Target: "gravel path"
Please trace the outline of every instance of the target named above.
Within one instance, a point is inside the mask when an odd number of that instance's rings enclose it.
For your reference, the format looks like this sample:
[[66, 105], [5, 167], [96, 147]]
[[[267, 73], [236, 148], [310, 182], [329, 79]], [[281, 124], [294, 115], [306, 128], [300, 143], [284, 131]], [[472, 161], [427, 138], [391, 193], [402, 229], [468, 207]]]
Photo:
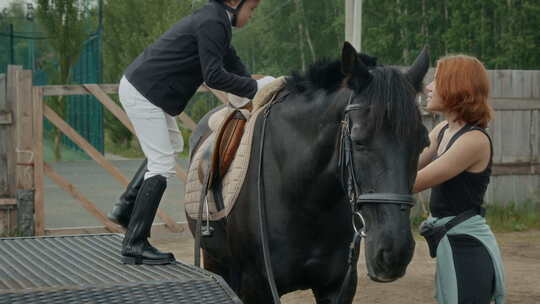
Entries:
[[[408, 304], [429, 303], [436, 303], [433, 297], [433, 280], [435, 265], [434, 260], [429, 257], [426, 242], [418, 238], [414, 257], [408, 268], [407, 273], [403, 278], [395, 282], [383, 284], [374, 282], [368, 279], [366, 275], [364, 256], [360, 258], [358, 266], [359, 280], [354, 303], [372, 304], [377, 303], [391, 304], [398, 303]], [[540, 304], [540, 231], [529, 231], [531, 232], [497, 234], [497, 238], [501, 246], [506, 271], [507, 289], [508, 295], [506, 304]], [[178, 259], [188, 263], [193, 263], [193, 242], [191, 237], [185, 235], [181, 237], [163, 238], [152, 242], [161, 249], [173, 251]], [[282, 297], [282, 303], [293, 304], [300, 304], [315, 303], [311, 291], [298, 291]]]

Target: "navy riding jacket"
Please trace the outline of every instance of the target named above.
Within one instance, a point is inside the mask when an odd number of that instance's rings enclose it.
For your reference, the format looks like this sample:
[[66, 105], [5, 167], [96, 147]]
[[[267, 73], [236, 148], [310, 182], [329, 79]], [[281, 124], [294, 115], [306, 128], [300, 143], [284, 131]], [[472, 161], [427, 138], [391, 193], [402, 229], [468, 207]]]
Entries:
[[213, 0], [192, 14], [183, 18], [164, 34], [154, 43], [148, 47], [129, 65], [124, 74], [133, 86], [152, 103], [161, 108], [167, 113], [174, 116], [181, 113], [200, 85], [204, 82], [212, 88], [235, 94], [242, 97], [253, 98], [257, 90], [257, 83], [250, 75], [231, 44], [232, 32], [232, 26], [228, 15], [223, 4]]

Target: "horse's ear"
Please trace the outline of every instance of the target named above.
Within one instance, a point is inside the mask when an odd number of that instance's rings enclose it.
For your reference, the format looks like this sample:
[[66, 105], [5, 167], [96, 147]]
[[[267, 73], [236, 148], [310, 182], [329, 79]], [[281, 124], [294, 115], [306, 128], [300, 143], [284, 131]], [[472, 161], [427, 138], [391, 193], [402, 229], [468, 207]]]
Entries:
[[407, 78], [413, 86], [415, 88], [416, 92], [420, 92], [422, 90], [422, 86], [423, 80], [429, 68], [430, 61], [428, 48], [429, 47], [425, 46], [413, 64], [405, 74]]
[[342, 73], [347, 77], [349, 77], [349, 84], [353, 89], [357, 89], [359, 90], [367, 85], [371, 80], [371, 75], [367, 67], [358, 55], [354, 47], [350, 43], [346, 41], [344, 44], [342, 51], [342, 67], [341, 65]]
[[349, 42], [345, 41], [342, 50], [342, 73], [347, 76], [348, 76], [352, 75], [354, 67], [356, 64], [358, 60], [357, 53], [355, 49]]

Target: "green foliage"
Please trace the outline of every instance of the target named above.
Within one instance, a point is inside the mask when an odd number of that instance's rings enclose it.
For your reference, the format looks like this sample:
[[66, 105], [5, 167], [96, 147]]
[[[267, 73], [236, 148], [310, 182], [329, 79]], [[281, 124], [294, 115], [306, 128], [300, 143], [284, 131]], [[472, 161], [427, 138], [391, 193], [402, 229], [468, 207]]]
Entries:
[[[540, 39], [540, 2], [536, 0], [485, 0], [481, 1], [459, 0], [381, 0], [363, 2], [362, 31], [362, 51], [378, 57], [381, 63], [391, 65], [409, 65], [424, 45], [429, 46], [433, 63], [440, 57], [452, 53], [464, 53], [476, 56], [492, 69], [540, 69], [540, 54], [538, 50]], [[304, 70], [312, 63], [324, 57], [337, 58], [344, 40], [345, 0], [331, 1], [289, 0], [262, 0], [251, 22], [245, 28], [233, 30], [233, 42], [239, 54], [252, 73], [277, 76], [288, 75], [294, 70]], [[42, 35], [53, 39], [34, 41], [15, 38], [15, 62], [24, 62], [31, 44], [35, 43], [43, 56], [38, 56], [38, 66], [50, 74], [50, 83], [65, 84], [70, 82], [69, 71], [77, 59], [83, 42], [89, 33], [84, 31], [90, 23], [96, 29], [97, 6], [91, 6], [89, 15], [84, 15], [83, 0], [37, 0], [36, 27], [25, 19], [26, 0], [12, 0], [4, 13], [0, 14], [0, 52], [3, 61], [8, 60], [10, 49], [7, 25], [13, 24], [16, 32], [46, 32]], [[205, 4], [208, 0], [104, 0], [103, 54], [104, 82], [117, 83], [128, 65], [149, 45], [176, 22]], [[109, 111], [105, 111], [105, 126], [109, 144], [106, 149], [132, 150], [134, 138]], [[220, 104], [211, 94], [197, 94], [186, 110], [196, 121], [213, 107]], [[65, 101], [51, 98], [48, 102], [62, 117], [65, 113]]]
[[[418, 0], [381, 0], [377, 1], [364, 1], [363, 21], [363, 51], [378, 57], [381, 63], [389, 65], [409, 65], [425, 44], [429, 46], [433, 63], [440, 57], [452, 53], [465, 53], [476, 56], [492, 69], [540, 69], [540, 54], [538, 50], [540, 38], [540, 2], [533, 0], [438, 1]], [[323, 58], [338, 58], [344, 40], [345, 16], [345, 1], [277, 0], [263, 0], [255, 12], [255, 16], [245, 28], [233, 30], [233, 44], [252, 73], [276, 76], [289, 75], [292, 70], [304, 70], [312, 63]], [[117, 83], [125, 69], [143, 49], [155, 40], [175, 22], [205, 4], [207, 0], [182, 1], [170, 0], [107, 0], [105, 6], [105, 22], [104, 55], [105, 81]], [[220, 104], [211, 94], [198, 94], [192, 100], [186, 110], [196, 121], [213, 107]], [[107, 129], [113, 142], [119, 145], [125, 145], [133, 139], [114, 117], [108, 116]]]
[[[67, 147], [61, 144], [60, 147], [62, 150], [62, 161], [66, 161], [87, 160], [91, 158], [84, 152], [74, 150]], [[44, 157], [44, 161], [50, 163], [57, 161], [55, 157], [55, 145], [53, 141], [49, 139], [45, 138], [43, 148]]]
[[[126, 68], [145, 48], [153, 42], [172, 25], [184, 16], [191, 12], [191, 1], [163, 0], [107, 0], [104, 4], [104, 25], [103, 42], [104, 82], [118, 83]], [[119, 153], [122, 149], [131, 150], [133, 135], [107, 110], [105, 114], [106, 134], [110, 144], [106, 145], [107, 151]]]
[[144, 156], [142, 150], [139, 145], [138, 141], [133, 139], [119, 144], [113, 141], [111, 137], [111, 133], [109, 132], [105, 134], [105, 142], [106, 152], [119, 156], [126, 158], [143, 158]]
[[[15, 0], [10, 2], [8, 6], [4, 8], [0, 14], [0, 73], [6, 73], [7, 65], [10, 64], [22, 65], [26, 69], [30, 69], [32, 66], [32, 53], [34, 50], [34, 41], [17, 38], [21, 35], [20, 33], [36, 31], [35, 24], [26, 18], [25, 5], [26, 7], [26, 1], [22, 0]], [[13, 26], [14, 35], [14, 39], [10, 40], [10, 26]], [[13, 49], [13, 59], [11, 55]]]
[[364, 50], [377, 56], [386, 64], [409, 65], [424, 44], [430, 47], [433, 63], [439, 57], [453, 53], [464, 53], [478, 57], [489, 69], [540, 69], [540, 52], [537, 51], [540, 40], [540, 17], [540, 2], [533, 0], [517, 0], [499, 1], [495, 0], [473, 1], [454, 1], [444, 0], [438, 1], [416, 0], [412, 1], [402, 0], [383, 0], [379, 1], [364, 1], [363, 43]]
[[[82, 13], [83, 11], [80, 0], [38, 0], [37, 15], [38, 20], [44, 30], [49, 37], [48, 44], [52, 51], [50, 55], [55, 57], [51, 60], [47, 60], [48, 65], [43, 68], [48, 71], [49, 79], [50, 84], [69, 84], [71, 80], [70, 70], [76, 63], [82, 49], [83, 43], [86, 37], [85, 26], [85, 17]], [[64, 97], [55, 97], [48, 100], [48, 104], [61, 118], [66, 116], [67, 105]], [[55, 128], [54, 131], [54, 153], [56, 161], [61, 158], [61, 132]]]
[[6, 232], [4, 232], [0, 234], [0, 238], [4, 238], [21, 237], [25, 237], [25, 235], [21, 232], [19, 230], [15, 229], [14, 231]]
[[107, 0], [104, 5], [104, 55], [103, 59], [105, 64], [104, 79], [108, 82], [118, 82], [124, 70], [145, 48], [153, 42], [171, 26], [180, 19], [191, 12], [191, 5], [190, 1], [160, 0], [147, 1], [143, 0]]
[[513, 231], [523, 231], [531, 229], [540, 229], [540, 204], [537, 202], [531, 201], [527, 201], [520, 204], [512, 202], [505, 206], [503, 205], [491, 204], [487, 206], [487, 221], [494, 231], [498, 232]]
[[77, 60], [81, 50], [83, 42], [86, 38], [85, 27], [85, 19], [82, 13], [82, 8], [79, 1], [75, 0], [38, 0], [37, 16], [40, 23], [45, 31], [50, 37], [49, 44], [56, 54], [58, 61], [60, 70], [57, 74], [56, 81], [60, 81], [60, 84], [66, 84], [69, 80], [69, 70], [74, 65]]
[[265, 0], [259, 5], [255, 16], [247, 27], [235, 30], [233, 36], [233, 43], [244, 62], [250, 67], [252, 72], [258, 74], [266, 74], [276, 76], [289, 74], [293, 70], [303, 70], [312, 63], [322, 58], [336, 58], [341, 50], [341, 46], [344, 40], [344, 1], [316, 1], [294, 0], [285, 1]]
[[[520, 203], [510, 202], [506, 204], [489, 204], [485, 205], [486, 211], [486, 219], [492, 230], [496, 232], [503, 232], [522, 231], [534, 229], [540, 229], [540, 199], [525, 201]], [[417, 230], [421, 222], [426, 219], [427, 215], [419, 213], [411, 217], [411, 225], [413, 229]]]

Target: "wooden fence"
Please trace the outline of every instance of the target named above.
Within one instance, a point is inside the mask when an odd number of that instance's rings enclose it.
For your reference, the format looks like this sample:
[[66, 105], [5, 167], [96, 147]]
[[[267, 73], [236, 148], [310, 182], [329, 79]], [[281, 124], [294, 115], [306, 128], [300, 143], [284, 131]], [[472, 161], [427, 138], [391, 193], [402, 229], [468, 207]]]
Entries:
[[[75, 143], [124, 187], [130, 182], [123, 174], [57, 114], [43, 102], [47, 96], [92, 95], [133, 133], [133, 128], [123, 110], [110, 98], [109, 94], [117, 94], [118, 84], [95, 84], [50, 86], [32, 86], [32, 71], [26, 71], [17, 66], [9, 66], [7, 77], [0, 74], [0, 235], [18, 231], [21, 235], [93, 232], [104, 230], [118, 232], [121, 228], [109, 221], [103, 213], [72, 184], [55, 171], [43, 159], [43, 122], [45, 117]], [[495, 119], [489, 130], [494, 142], [494, 175], [488, 191], [487, 201], [500, 204], [504, 204], [510, 201], [520, 202], [538, 198], [540, 186], [540, 71], [490, 71], [492, 86], [492, 104], [496, 111]], [[45, 175], [77, 200], [86, 210], [104, 225], [97, 230], [79, 229], [46, 229], [44, 218], [45, 205], [43, 191], [43, 182]], [[158, 214], [168, 230], [178, 232], [185, 229], [185, 223], [178, 223], [159, 209]], [[424, 123], [430, 128], [439, 121], [439, 117], [424, 112]], [[183, 113], [179, 118], [181, 125], [191, 129], [195, 128], [195, 122]], [[226, 94], [203, 86], [200, 91], [211, 92], [225, 103]], [[177, 177], [184, 182], [187, 176], [184, 169], [177, 166]], [[427, 81], [433, 77], [432, 69]], [[427, 197], [425, 192], [420, 197]]]
[[[0, 78], [1, 96], [5, 97], [0, 104], [0, 133], [2, 140], [0, 144], [0, 203], [0, 226], [4, 227], [0, 234], [7, 234], [16, 231], [23, 235], [37, 235], [88, 232], [88, 229], [49, 229], [45, 228], [44, 176], [46, 176], [75, 199], [93, 216], [98, 219], [106, 230], [112, 232], [120, 232], [121, 228], [108, 220], [105, 214], [100, 210], [71, 183], [55, 171], [43, 158], [43, 122], [45, 118], [85, 152], [124, 187], [129, 183], [128, 179], [110, 162], [85, 139], [44, 102], [46, 97], [58, 96], [85, 95], [91, 94], [125, 126], [133, 133], [133, 127], [124, 111], [110, 98], [109, 94], [117, 94], [118, 84], [98, 84], [32, 86], [32, 71], [23, 70], [18, 66], [8, 66], [7, 80], [3, 74]], [[176, 222], [159, 208], [156, 215], [165, 223], [165, 227], [173, 232], [182, 232], [185, 228], [185, 224]], [[197, 124], [187, 115], [183, 113], [179, 116], [180, 124], [192, 130]], [[198, 92], [211, 92], [224, 103], [226, 99], [226, 94], [207, 87], [201, 87]], [[188, 178], [185, 169], [177, 165], [176, 170], [177, 176], [183, 183]]]

